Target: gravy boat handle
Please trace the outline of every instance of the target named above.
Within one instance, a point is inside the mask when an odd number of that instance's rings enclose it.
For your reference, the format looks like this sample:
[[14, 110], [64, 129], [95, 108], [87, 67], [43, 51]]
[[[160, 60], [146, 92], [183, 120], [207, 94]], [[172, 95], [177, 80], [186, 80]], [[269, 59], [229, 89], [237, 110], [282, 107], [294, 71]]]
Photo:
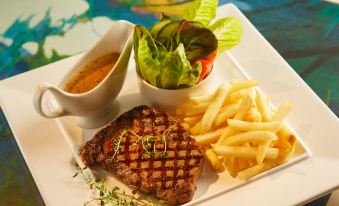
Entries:
[[52, 118], [59, 117], [67, 115], [66, 114], [65, 110], [62, 108], [55, 98], [51, 98], [46, 101], [44, 101], [46, 103], [46, 107], [50, 110], [49, 112], [45, 111], [42, 106], [43, 102], [43, 98], [46, 92], [48, 91], [52, 93], [54, 95], [60, 95], [60, 91], [53, 85], [48, 83], [40, 83], [37, 87], [34, 94], [33, 100], [33, 104], [36, 111], [42, 116], [48, 118]]

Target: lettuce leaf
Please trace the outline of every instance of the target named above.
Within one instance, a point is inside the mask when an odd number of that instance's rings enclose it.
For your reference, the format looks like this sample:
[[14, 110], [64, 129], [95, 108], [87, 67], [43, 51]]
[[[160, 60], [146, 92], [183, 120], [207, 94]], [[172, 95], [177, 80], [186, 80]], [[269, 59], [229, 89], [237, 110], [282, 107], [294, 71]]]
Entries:
[[223, 18], [218, 20], [212, 25], [209, 28], [214, 34], [218, 40], [218, 52], [219, 54], [226, 50], [230, 49], [236, 45], [240, 42], [243, 31], [242, 25], [239, 19], [235, 17], [229, 17], [227, 18]]
[[156, 43], [150, 34], [147, 29], [141, 26], [137, 25], [134, 32], [134, 39], [135, 45], [134, 43], [135, 58], [137, 70], [138, 74], [142, 76], [143, 79], [155, 86], [157, 86], [160, 78], [161, 69], [161, 65], [160, 60], [166, 53], [166, 49], [160, 45]]
[[140, 74], [142, 75], [143, 79], [147, 81], [153, 85], [157, 85], [159, 74], [160, 76], [160, 63], [158, 59], [153, 59], [152, 56], [152, 52], [150, 48], [148, 47], [146, 39], [144, 37], [139, 40], [138, 55], [138, 63]]
[[[216, 11], [218, 4], [218, 0], [197, 0], [184, 10], [182, 17], [189, 21], [193, 21], [200, 22], [204, 26], [208, 28], [213, 32], [216, 37], [218, 41], [218, 52], [219, 54], [226, 50], [230, 49], [239, 43], [243, 32], [242, 26], [240, 21], [238, 18], [234, 17], [225, 18], [217, 20], [214, 24], [209, 26], [210, 22], [216, 15]], [[190, 58], [190, 55], [187, 56]]]
[[183, 67], [182, 75], [181, 75], [177, 84], [178, 86], [176, 87], [180, 88], [184, 88], [193, 86], [199, 82], [200, 75], [202, 70], [202, 66], [200, 61], [194, 63], [193, 67], [191, 66], [187, 66]]
[[208, 29], [204, 27], [197, 23], [188, 21], [182, 20], [179, 27], [174, 33], [172, 39], [172, 48], [177, 48], [181, 42], [184, 46], [184, 47], [187, 58], [190, 62], [201, 59], [207, 56], [214, 51], [217, 50], [218, 42], [214, 34]]
[[167, 53], [163, 62], [162, 63], [163, 70], [161, 75], [160, 84], [161, 88], [169, 89], [173, 89], [189, 87], [195, 85], [199, 80], [201, 69], [201, 64], [195, 64], [193, 68], [191, 67], [190, 62], [186, 59], [185, 49], [183, 44], [179, 44], [179, 45], [175, 51]]
[[216, 11], [218, 4], [218, 0], [196, 0], [195, 2], [183, 11], [183, 13], [182, 18], [189, 21], [194, 21], [202, 23], [203, 25], [207, 27], [212, 19], [216, 16]]

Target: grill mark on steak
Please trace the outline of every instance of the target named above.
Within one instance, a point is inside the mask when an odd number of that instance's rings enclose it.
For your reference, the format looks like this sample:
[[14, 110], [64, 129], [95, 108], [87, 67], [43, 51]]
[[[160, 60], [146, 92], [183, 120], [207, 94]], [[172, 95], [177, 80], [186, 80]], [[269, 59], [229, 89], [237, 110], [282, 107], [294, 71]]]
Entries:
[[[161, 110], [157, 108], [151, 108], [147, 106], [138, 106], [123, 114], [109, 126], [99, 131], [92, 140], [88, 141], [80, 150], [80, 155], [84, 163], [88, 165], [100, 163], [104, 169], [116, 176], [133, 189], [145, 194], [153, 194], [154, 196], [167, 202], [171, 205], [176, 205], [185, 203], [191, 200], [196, 189], [196, 182], [201, 173], [204, 162], [204, 154], [202, 150], [196, 143], [192, 136], [180, 126], [174, 118]], [[134, 133], [139, 136], [152, 135], [161, 137], [166, 130], [166, 145], [160, 141], [151, 142], [151, 148], [155, 147], [158, 151], [152, 156], [144, 152], [142, 144], [142, 140], [137, 144], [138, 138]], [[120, 140], [120, 151], [115, 151]], [[134, 132], [128, 132], [122, 133], [128, 129]], [[166, 156], [161, 154], [166, 149]]]

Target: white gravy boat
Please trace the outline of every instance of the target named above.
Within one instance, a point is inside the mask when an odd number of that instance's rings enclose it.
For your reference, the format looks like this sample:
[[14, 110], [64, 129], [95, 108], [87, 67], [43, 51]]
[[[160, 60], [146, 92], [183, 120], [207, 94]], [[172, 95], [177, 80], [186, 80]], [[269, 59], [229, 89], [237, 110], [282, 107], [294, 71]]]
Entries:
[[[121, 89], [125, 79], [126, 73], [131, 52], [134, 25], [126, 21], [116, 21], [105, 35], [76, 63], [64, 77], [59, 85], [55, 86], [49, 83], [40, 83], [37, 87], [34, 94], [33, 103], [35, 110], [42, 116], [48, 118], [53, 118], [65, 116], [76, 116], [77, 118], [78, 125], [83, 128], [96, 128], [112, 120], [119, 110], [118, 104], [114, 101]], [[86, 65], [99, 57], [112, 52], [120, 53], [119, 58], [113, 68], [103, 80], [95, 87], [89, 91], [81, 94], [76, 94], [65, 92], [63, 89], [70, 78]], [[48, 98], [43, 98], [48, 90], [53, 95]]]

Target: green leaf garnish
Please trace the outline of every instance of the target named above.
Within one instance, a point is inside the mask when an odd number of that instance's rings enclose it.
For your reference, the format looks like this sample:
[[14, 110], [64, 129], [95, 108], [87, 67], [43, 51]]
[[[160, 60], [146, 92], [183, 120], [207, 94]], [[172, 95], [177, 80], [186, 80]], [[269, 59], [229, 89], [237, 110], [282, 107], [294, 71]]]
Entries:
[[210, 29], [214, 34], [218, 40], [218, 53], [222, 53], [222, 52], [232, 48], [233, 47], [239, 43], [243, 32], [243, 29], [241, 23], [239, 19], [235, 17], [227, 17], [229, 18], [224, 18], [217, 20], [214, 24], [209, 27]]
[[184, 49], [188, 60], [191, 62], [197, 60], [202, 59], [217, 49], [218, 42], [215, 36], [209, 29], [202, 26], [199, 23], [186, 21], [182, 20], [180, 24], [176, 31], [173, 35], [172, 39], [172, 43], [175, 50], [181, 42], [184, 46]]
[[218, 5], [218, 1], [216, 0], [196, 0], [193, 4], [184, 10], [183, 14], [183, 18], [189, 21], [194, 21], [202, 23], [203, 25], [207, 27], [212, 19], [216, 16], [216, 10]]
[[167, 54], [163, 62], [163, 72], [161, 76], [161, 88], [171, 89], [175, 89], [184, 86], [192, 86], [198, 82], [200, 73], [201, 71], [201, 67], [191, 67], [190, 62], [187, 60], [183, 44], [179, 44], [179, 45], [175, 51], [167, 53]]
[[139, 74], [143, 77], [143, 79], [149, 82], [153, 85], [157, 85], [157, 80], [159, 77], [161, 71], [159, 70], [160, 64], [159, 58], [161, 55], [164, 49], [163, 47], [158, 47], [150, 34], [146, 28], [137, 25], [135, 26], [134, 39], [135, 44], [134, 47], [137, 55], [135, 55], [137, 66], [137, 70]]

